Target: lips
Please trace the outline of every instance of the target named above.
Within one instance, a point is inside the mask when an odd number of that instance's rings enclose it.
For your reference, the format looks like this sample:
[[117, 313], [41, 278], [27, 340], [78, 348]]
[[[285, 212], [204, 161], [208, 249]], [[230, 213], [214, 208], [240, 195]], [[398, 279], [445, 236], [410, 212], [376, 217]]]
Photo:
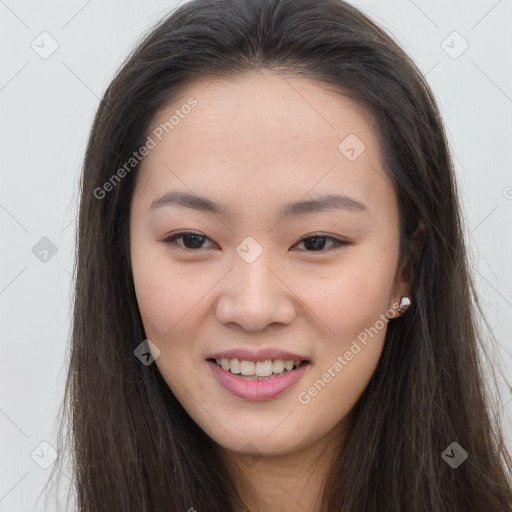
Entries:
[[235, 396], [249, 400], [266, 400], [276, 398], [296, 383], [308, 369], [311, 363], [308, 357], [302, 354], [285, 351], [275, 348], [262, 349], [255, 351], [243, 348], [235, 348], [210, 354], [206, 361], [217, 381], [228, 391]]
[[207, 364], [218, 383], [226, 390], [236, 397], [244, 399], [257, 401], [274, 399], [278, 397], [294, 386], [310, 368], [310, 364], [302, 364], [298, 367], [289, 371], [285, 371], [279, 375], [264, 377], [263, 380], [254, 377], [250, 380], [246, 377], [234, 374], [221, 368], [215, 361], [208, 360]]

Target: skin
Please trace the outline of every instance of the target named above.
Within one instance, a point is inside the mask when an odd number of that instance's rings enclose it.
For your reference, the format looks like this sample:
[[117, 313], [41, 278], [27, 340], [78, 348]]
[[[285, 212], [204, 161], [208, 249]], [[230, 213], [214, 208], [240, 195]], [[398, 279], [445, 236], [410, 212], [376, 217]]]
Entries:
[[[130, 213], [130, 247], [135, 290], [147, 337], [161, 350], [155, 362], [168, 385], [190, 416], [215, 442], [232, 471], [239, 491], [253, 511], [318, 510], [319, 493], [335, 446], [343, 442], [348, 415], [368, 383], [382, 352], [387, 324], [337, 373], [307, 404], [299, 403], [298, 394], [306, 391], [342, 356], [365, 328], [370, 328], [412, 288], [404, 270], [407, 261], [399, 262], [399, 219], [395, 191], [383, 168], [381, 149], [371, 118], [351, 100], [324, 85], [302, 77], [258, 71], [233, 79], [200, 80], [188, 85], [181, 96], [168, 104], [153, 120], [152, 127], [160, 125], [193, 96], [199, 103], [145, 157], [139, 170]], [[311, 363], [303, 377], [283, 394], [275, 399], [257, 402], [234, 397], [217, 382], [205, 360], [212, 353], [237, 346], [252, 349], [275, 347], [305, 355]], [[334, 192], [346, 194], [365, 204], [368, 211], [331, 210], [283, 219], [278, 212], [283, 204]], [[233, 214], [227, 217], [171, 205], [150, 212], [150, 203], [172, 189], [191, 192], [225, 204]], [[365, 144], [365, 150], [352, 162], [337, 147], [350, 134], [354, 134]], [[247, 236], [253, 237], [264, 252], [249, 264], [235, 250]], [[183, 229], [207, 236], [203, 243], [183, 237], [166, 246], [164, 238]], [[328, 238], [320, 240], [319, 250], [303, 239], [316, 232], [351, 244], [336, 248]]]

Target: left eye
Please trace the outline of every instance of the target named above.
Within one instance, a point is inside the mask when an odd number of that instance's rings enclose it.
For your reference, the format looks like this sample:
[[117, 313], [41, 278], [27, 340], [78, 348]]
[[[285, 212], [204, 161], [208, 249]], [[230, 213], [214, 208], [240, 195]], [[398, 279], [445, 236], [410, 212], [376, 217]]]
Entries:
[[[179, 232], [163, 240], [166, 245], [170, 245], [179, 239], [183, 239], [184, 245], [178, 244], [179, 247], [191, 250], [202, 249], [201, 245], [203, 244], [205, 240], [211, 240], [207, 237], [193, 232]], [[304, 242], [305, 246], [313, 247], [313, 250], [307, 250], [307, 252], [317, 252], [325, 250], [325, 241], [331, 241], [332, 243], [331, 247], [350, 245], [349, 242], [342, 241], [335, 238], [317, 233], [311, 235], [302, 239], [298, 245]]]
[[307, 251], [310, 252], [315, 252], [322, 251], [325, 247], [325, 241], [331, 241], [332, 245], [329, 247], [334, 247], [348, 245], [348, 243], [326, 235], [318, 234], [314, 234], [303, 239], [299, 242], [309, 246], [314, 248], [313, 251]]

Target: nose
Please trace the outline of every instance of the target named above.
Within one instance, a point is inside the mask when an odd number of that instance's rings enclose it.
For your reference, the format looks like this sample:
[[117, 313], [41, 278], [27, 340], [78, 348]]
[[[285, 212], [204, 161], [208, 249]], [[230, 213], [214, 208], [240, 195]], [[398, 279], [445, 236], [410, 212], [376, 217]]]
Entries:
[[276, 267], [272, 267], [269, 260], [261, 256], [251, 263], [245, 261], [236, 254], [233, 267], [224, 278], [219, 298], [216, 304], [216, 316], [219, 322], [226, 325], [234, 323], [248, 331], [261, 331], [273, 323], [288, 324], [292, 322], [296, 314], [296, 299], [285, 278]]

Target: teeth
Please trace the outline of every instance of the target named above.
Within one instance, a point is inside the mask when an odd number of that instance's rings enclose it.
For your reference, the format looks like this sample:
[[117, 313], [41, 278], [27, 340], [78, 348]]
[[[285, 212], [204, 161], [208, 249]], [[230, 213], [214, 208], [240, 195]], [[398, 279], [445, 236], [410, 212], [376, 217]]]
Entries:
[[252, 361], [241, 360], [240, 362], [241, 374], [244, 375], [255, 375], [255, 370], [256, 366], [254, 362]]
[[290, 371], [300, 365], [301, 360], [285, 360], [281, 359], [260, 361], [256, 362], [234, 358], [221, 358], [216, 360], [217, 365], [234, 374], [240, 374], [244, 376], [253, 376], [263, 378], [272, 376], [274, 374], [280, 374], [285, 371]]
[[284, 369], [284, 362], [282, 359], [278, 359], [273, 361], [272, 370], [275, 373], [282, 373]]
[[255, 373], [258, 376], [269, 376], [273, 373], [272, 368], [272, 361], [270, 360], [266, 360], [262, 362], [256, 362]]
[[235, 358], [230, 360], [228, 359], [226, 359], [226, 361], [230, 362], [229, 367], [228, 369], [234, 374], [239, 374], [241, 373], [241, 369], [240, 360]]

